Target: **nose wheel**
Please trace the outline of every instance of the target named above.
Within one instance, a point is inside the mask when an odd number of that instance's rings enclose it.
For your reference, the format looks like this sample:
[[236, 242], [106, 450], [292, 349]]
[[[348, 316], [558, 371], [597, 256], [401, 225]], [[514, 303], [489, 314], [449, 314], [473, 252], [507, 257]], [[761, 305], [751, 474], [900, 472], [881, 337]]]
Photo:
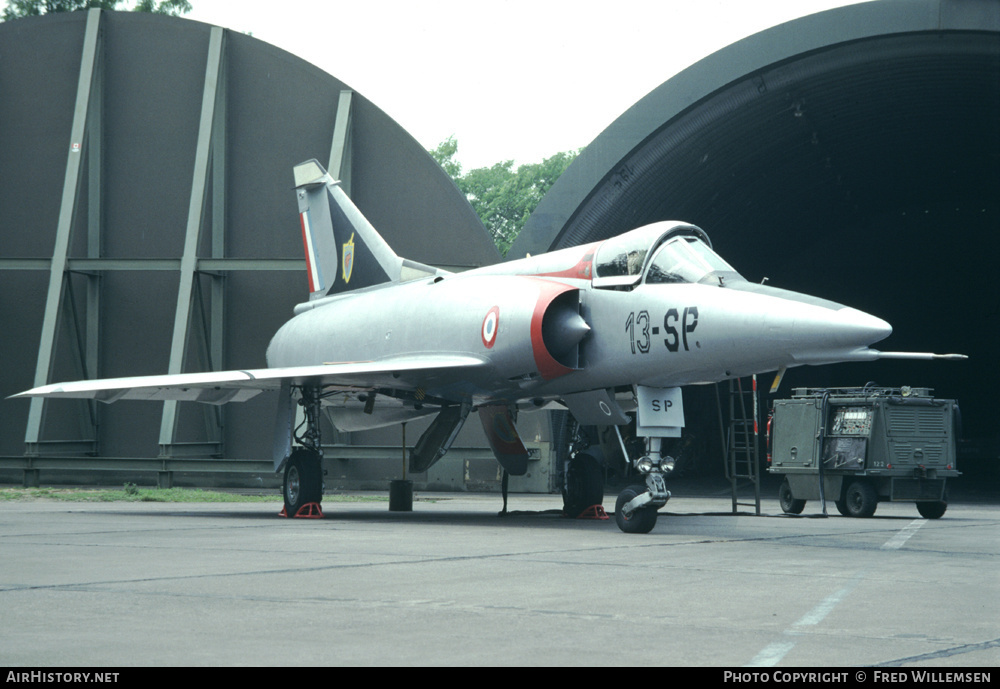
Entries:
[[655, 526], [658, 514], [656, 508], [648, 506], [633, 508], [628, 507], [643, 495], [649, 495], [645, 485], [634, 485], [623, 490], [619, 495], [616, 501], [615, 514], [615, 520], [620, 530], [626, 533], [649, 533]]
[[628, 487], [621, 492], [616, 500], [615, 517], [616, 524], [624, 533], [649, 533], [655, 526], [658, 515], [657, 510], [666, 504], [672, 494], [666, 490], [663, 475], [657, 470], [646, 474], [646, 485], [637, 484]]

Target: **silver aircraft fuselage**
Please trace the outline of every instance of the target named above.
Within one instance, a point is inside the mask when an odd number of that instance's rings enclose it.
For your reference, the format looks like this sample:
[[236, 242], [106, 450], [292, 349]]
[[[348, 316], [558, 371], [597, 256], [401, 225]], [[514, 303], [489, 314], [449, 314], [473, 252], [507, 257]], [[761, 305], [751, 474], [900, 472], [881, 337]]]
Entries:
[[475, 357], [485, 364], [456, 377], [445, 374], [425, 381], [424, 393], [440, 399], [509, 404], [527, 399], [554, 400], [564, 394], [629, 385], [671, 387], [710, 382], [801, 365], [876, 358], [867, 346], [888, 336], [892, 328], [881, 319], [835, 303], [784, 290], [748, 283], [719, 259], [719, 266], [707, 264], [689, 276], [698, 280], [652, 278], [657, 255], [670, 241], [697, 244], [700, 254], [714, 256], [702, 232], [684, 223], [664, 222], [635, 231], [638, 244], [648, 243], [645, 262], [633, 268], [634, 276], [602, 276], [594, 258], [601, 256], [603, 242], [460, 273], [374, 287], [299, 305], [296, 316], [278, 331], [267, 350], [267, 365], [280, 368], [398, 358], [402, 351], [417, 358], [444, 353]]

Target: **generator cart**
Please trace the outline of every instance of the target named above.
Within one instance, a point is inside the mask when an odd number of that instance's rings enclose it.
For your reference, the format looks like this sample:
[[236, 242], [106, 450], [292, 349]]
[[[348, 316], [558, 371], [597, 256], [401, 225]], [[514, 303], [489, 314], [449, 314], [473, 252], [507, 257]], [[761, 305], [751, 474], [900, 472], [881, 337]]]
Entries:
[[808, 500], [833, 500], [841, 515], [855, 517], [872, 517], [879, 501], [915, 502], [920, 515], [931, 520], [942, 517], [947, 507], [946, 480], [960, 475], [956, 468], [956, 443], [960, 424], [959, 407], [954, 400], [936, 399], [929, 388], [886, 388], [870, 384], [862, 388], [794, 389], [792, 399], [776, 400], [767, 427], [769, 473], [784, 475], [779, 492], [780, 509], [789, 514], [800, 514]]

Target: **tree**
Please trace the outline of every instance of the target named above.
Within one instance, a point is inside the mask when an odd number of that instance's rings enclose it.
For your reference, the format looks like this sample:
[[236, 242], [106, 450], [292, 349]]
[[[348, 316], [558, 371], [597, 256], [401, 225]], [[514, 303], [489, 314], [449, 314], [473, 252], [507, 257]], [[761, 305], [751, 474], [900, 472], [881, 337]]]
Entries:
[[454, 156], [457, 154], [458, 146], [457, 142], [453, 136], [439, 144], [436, 149], [429, 151], [430, 154], [443, 170], [458, 184], [458, 180], [462, 177], [460, 163], [454, 160]]
[[190, 12], [192, 8], [191, 4], [186, 0], [161, 0], [157, 3], [156, 0], [139, 0], [133, 10], [139, 12], [146, 12], [171, 15], [176, 16]]
[[549, 189], [582, 150], [558, 153], [540, 163], [522, 165], [515, 169], [512, 160], [504, 161], [487, 168], [478, 168], [463, 174], [461, 166], [454, 158], [459, 147], [453, 136], [429, 152], [465, 195], [502, 254], [506, 254], [528, 218]]
[[[67, 12], [95, 8], [110, 10], [117, 10], [124, 0], [8, 0], [2, 16], [3, 21], [30, 16], [37, 16], [54, 12]], [[133, 11], [157, 13], [175, 16], [191, 11], [192, 7], [188, 0], [136, 0]]]

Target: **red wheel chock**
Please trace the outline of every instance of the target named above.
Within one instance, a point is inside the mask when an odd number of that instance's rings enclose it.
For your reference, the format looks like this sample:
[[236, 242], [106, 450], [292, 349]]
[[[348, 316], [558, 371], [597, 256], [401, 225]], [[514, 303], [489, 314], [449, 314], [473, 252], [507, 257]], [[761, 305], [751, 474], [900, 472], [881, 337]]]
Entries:
[[[294, 518], [320, 519], [325, 518], [321, 510], [320, 503], [314, 502], [303, 504], [294, 516]], [[288, 517], [284, 506], [278, 516]]]
[[598, 504], [590, 507], [583, 511], [576, 519], [607, 520], [610, 518], [609, 517], [602, 505]]

